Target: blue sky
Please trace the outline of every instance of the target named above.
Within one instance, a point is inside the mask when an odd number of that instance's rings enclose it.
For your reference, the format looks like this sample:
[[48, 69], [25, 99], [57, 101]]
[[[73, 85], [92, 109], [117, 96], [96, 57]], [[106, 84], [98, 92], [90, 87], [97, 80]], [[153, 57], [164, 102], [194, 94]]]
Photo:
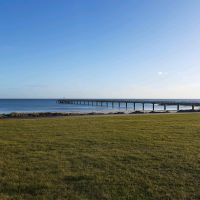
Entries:
[[71, 98], [166, 98], [200, 98], [200, 11], [200, 0], [194, 0], [83, 0], [8, 0], [0, 0], [0, 98], [58, 98], [62, 97]]

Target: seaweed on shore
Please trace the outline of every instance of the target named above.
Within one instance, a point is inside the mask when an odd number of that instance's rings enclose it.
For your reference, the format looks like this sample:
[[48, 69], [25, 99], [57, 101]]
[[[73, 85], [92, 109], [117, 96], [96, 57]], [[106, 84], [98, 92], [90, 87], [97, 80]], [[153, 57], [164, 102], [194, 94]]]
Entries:
[[143, 111], [136, 111], [129, 113], [130, 114], [145, 114], [145, 112]]
[[48, 117], [63, 116], [68, 116], [72, 114], [70, 113], [61, 113], [47, 112], [43, 113], [45, 112], [37, 113], [36, 112], [30, 113], [20, 113], [15, 112], [7, 114], [2, 114], [1, 113], [0, 118], [31, 118], [44, 117]]

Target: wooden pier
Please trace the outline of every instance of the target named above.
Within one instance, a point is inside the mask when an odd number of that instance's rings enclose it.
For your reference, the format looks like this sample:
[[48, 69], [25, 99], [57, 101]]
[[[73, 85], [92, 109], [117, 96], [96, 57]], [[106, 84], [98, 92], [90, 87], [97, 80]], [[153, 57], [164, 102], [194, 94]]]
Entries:
[[181, 106], [186, 106], [190, 108], [191, 108], [191, 110], [195, 111], [195, 107], [200, 107], [200, 100], [161, 100], [151, 99], [153, 100], [148, 99], [144, 100], [146, 99], [60, 99], [56, 101], [58, 102], [56, 103], [63, 104], [75, 104], [79, 105], [96, 106], [102, 106], [111, 107], [113, 108], [117, 106], [119, 108], [121, 108], [122, 104], [126, 106], [125, 107], [127, 110], [129, 108], [130, 110], [130, 106], [134, 109], [132, 110], [136, 110], [136, 104], [141, 104], [142, 106], [142, 110], [144, 111], [146, 110], [145, 107], [146, 104], [151, 104], [152, 106], [152, 111], [155, 111], [155, 105], [163, 106], [163, 110], [166, 111], [167, 111], [167, 106], [176, 106], [176, 110], [179, 111]]

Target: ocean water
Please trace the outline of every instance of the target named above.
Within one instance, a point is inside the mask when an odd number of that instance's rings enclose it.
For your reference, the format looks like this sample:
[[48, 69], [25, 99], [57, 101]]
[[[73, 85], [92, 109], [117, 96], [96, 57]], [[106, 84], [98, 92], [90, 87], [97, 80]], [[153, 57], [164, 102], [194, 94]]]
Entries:
[[[80, 113], [95, 112], [115, 112], [120, 111], [129, 112], [133, 111], [133, 104], [128, 104], [128, 109], [126, 110], [125, 104], [121, 103], [121, 107], [119, 109], [118, 104], [114, 104], [114, 110], [111, 105], [110, 103], [108, 107], [106, 105], [102, 106], [96, 106], [65, 104], [60, 104], [56, 103], [56, 99], [0, 99], [0, 114], [4, 113], [6, 114], [14, 112], [76, 112]], [[152, 110], [152, 105], [150, 104], [145, 104], [145, 110]], [[142, 105], [138, 103], [137, 105], [136, 103], [136, 110], [142, 110]], [[167, 106], [167, 110], [176, 110], [176, 106]], [[155, 105], [155, 109], [158, 110], [163, 110], [163, 106]], [[191, 109], [191, 107], [185, 106], [181, 106], [180, 109]], [[195, 100], [199, 102], [200, 102], [200, 100]]]

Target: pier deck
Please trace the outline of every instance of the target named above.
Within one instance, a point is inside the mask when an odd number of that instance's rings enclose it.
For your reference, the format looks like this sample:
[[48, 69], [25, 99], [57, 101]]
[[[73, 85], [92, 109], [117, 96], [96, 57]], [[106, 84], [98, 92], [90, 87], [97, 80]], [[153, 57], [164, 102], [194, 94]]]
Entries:
[[187, 106], [191, 108], [191, 110], [195, 110], [195, 107], [199, 107], [200, 105], [200, 100], [163, 100], [157, 99], [159, 100], [154, 99], [150, 100], [152, 99], [61, 99], [57, 100], [57, 103], [62, 104], [77, 104], [81, 105], [100, 106], [105, 106], [109, 107], [110, 106], [113, 108], [117, 106], [120, 108], [121, 106], [121, 104], [125, 104], [125, 107], [128, 108], [128, 105], [131, 104], [133, 105], [133, 110], [136, 110], [136, 104], [141, 104], [142, 106], [142, 110], [145, 110], [145, 104], [152, 104], [152, 108], [153, 112], [155, 109], [155, 105], [158, 105], [163, 106], [163, 110], [167, 110], [167, 106], [176, 106], [176, 110], [178, 111], [180, 110], [180, 106]]

